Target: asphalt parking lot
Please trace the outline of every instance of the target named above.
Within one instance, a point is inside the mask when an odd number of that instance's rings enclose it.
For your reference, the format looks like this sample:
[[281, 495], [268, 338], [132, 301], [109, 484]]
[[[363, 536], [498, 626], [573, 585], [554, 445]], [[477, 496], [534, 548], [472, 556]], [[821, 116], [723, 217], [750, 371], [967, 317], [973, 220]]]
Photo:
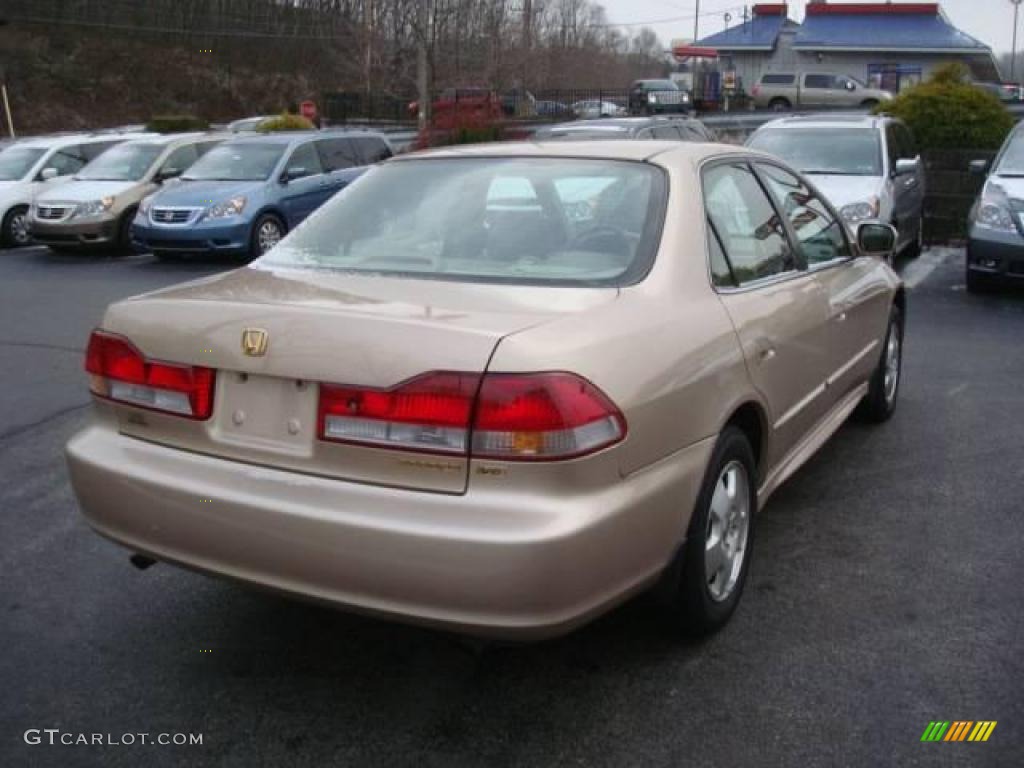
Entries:
[[[568, 637], [528, 647], [482, 647], [433, 632], [347, 615], [161, 565], [140, 573], [129, 565], [126, 552], [94, 535], [79, 516], [66, 478], [62, 445], [89, 417], [81, 351], [106, 302], [231, 267], [232, 262], [161, 263], [146, 255], [121, 258], [58, 256], [32, 248], [0, 253], [0, 384], [0, 564], [0, 766], [266, 765], [423, 766], [716, 766], [1021, 765], [1024, 761], [1024, 439], [1024, 290], [978, 297], [964, 291], [961, 252], [938, 250], [905, 267], [911, 288], [902, 397], [894, 420], [880, 428], [849, 424], [776, 495], [760, 518], [750, 584], [738, 612], [722, 633], [701, 644], [686, 644], [667, 631], [643, 599]], [[202, 746], [55, 746], [25, 744], [25, 730], [50, 728], [78, 734], [202, 733]], [[920, 743], [931, 720], [996, 720], [998, 724], [987, 743]]]

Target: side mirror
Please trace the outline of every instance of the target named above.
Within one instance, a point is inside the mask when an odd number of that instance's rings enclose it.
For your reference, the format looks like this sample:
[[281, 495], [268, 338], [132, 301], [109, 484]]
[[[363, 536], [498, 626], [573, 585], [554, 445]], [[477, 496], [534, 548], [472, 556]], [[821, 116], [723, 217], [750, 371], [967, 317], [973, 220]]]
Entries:
[[968, 168], [971, 175], [985, 175], [989, 168], [990, 161], [987, 159], [976, 159], [971, 161], [970, 162]]
[[879, 222], [862, 222], [857, 229], [857, 241], [859, 248], [863, 253], [871, 255], [885, 255], [894, 250], [897, 234], [895, 228], [890, 225]]
[[918, 167], [918, 158], [901, 158], [896, 161], [894, 169], [894, 175], [898, 177], [914, 173]]
[[290, 182], [308, 175], [308, 174], [305, 168], [300, 166], [293, 166], [288, 168], [281, 174], [281, 181], [286, 184]]
[[52, 167], [47, 167], [42, 170], [40, 177], [43, 181], [49, 181], [58, 177], [59, 173], [57, 169]]

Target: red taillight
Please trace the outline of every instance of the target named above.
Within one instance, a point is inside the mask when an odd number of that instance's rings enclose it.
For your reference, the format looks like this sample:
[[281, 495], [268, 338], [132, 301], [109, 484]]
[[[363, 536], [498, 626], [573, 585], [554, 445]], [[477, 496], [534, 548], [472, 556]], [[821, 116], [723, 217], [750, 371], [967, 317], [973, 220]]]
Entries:
[[93, 331], [87, 348], [85, 368], [90, 375], [90, 390], [99, 396], [139, 407], [202, 420], [209, 418], [212, 412], [215, 371], [209, 368], [174, 364], [147, 360], [127, 338], [101, 331]]
[[417, 377], [389, 390], [371, 389], [323, 384], [320, 388], [319, 413], [319, 434], [322, 439], [369, 444], [378, 446], [450, 453], [465, 453], [467, 446], [467, 439], [473, 401], [479, 382], [479, 375], [451, 372], [433, 372]]
[[403, 449], [504, 459], [529, 460], [562, 459], [591, 453], [621, 440], [625, 434], [625, 420], [617, 408], [593, 385], [576, 375], [565, 373], [513, 374], [479, 374], [434, 371], [415, 378], [389, 390], [382, 390], [321, 384], [319, 415], [320, 439]]
[[755, 84], [752, 88], [752, 95], [755, 96], [755, 97], [759, 95], [760, 91], [760, 86], [759, 84]]
[[487, 374], [484, 378], [479, 397], [472, 441], [472, 456], [508, 459], [561, 459], [591, 453], [621, 440], [625, 434], [625, 420], [614, 404], [589, 381], [570, 373], [541, 373], [537, 374]]

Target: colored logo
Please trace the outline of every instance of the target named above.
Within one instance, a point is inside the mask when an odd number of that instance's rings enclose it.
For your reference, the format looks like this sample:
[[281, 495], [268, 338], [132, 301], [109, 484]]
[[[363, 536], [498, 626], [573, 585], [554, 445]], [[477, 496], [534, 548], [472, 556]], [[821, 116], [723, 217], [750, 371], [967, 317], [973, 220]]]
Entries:
[[968, 741], [975, 742], [988, 741], [998, 721], [931, 721], [920, 738], [922, 742], [935, 742], [939, 741], [956, 742]]

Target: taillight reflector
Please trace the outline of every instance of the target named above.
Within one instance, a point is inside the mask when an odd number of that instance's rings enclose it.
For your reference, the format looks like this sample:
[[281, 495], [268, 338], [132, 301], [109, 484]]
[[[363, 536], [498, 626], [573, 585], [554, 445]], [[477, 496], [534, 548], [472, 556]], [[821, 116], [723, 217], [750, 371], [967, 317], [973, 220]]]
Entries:
[[325, 384], [320, 387], [319, 436], [325, 440], [420, 451], [517, 460], [549, 460], [576, 457], [602, 449], [625, 437], [625, 420], [614, 404], [589, 381], [568, 373], [510, 374], [480, 374], [432, 371], [387, 390]]
[[209, 368], [147, 360], [129, 340], [121, 336], [97, 330], [92, 333], [87, 347], [85, 368], [90, 375], [90, 390], [98, 396], [139, 407], [200, 420], [208, 419], [212, 412], [215, 371]]

